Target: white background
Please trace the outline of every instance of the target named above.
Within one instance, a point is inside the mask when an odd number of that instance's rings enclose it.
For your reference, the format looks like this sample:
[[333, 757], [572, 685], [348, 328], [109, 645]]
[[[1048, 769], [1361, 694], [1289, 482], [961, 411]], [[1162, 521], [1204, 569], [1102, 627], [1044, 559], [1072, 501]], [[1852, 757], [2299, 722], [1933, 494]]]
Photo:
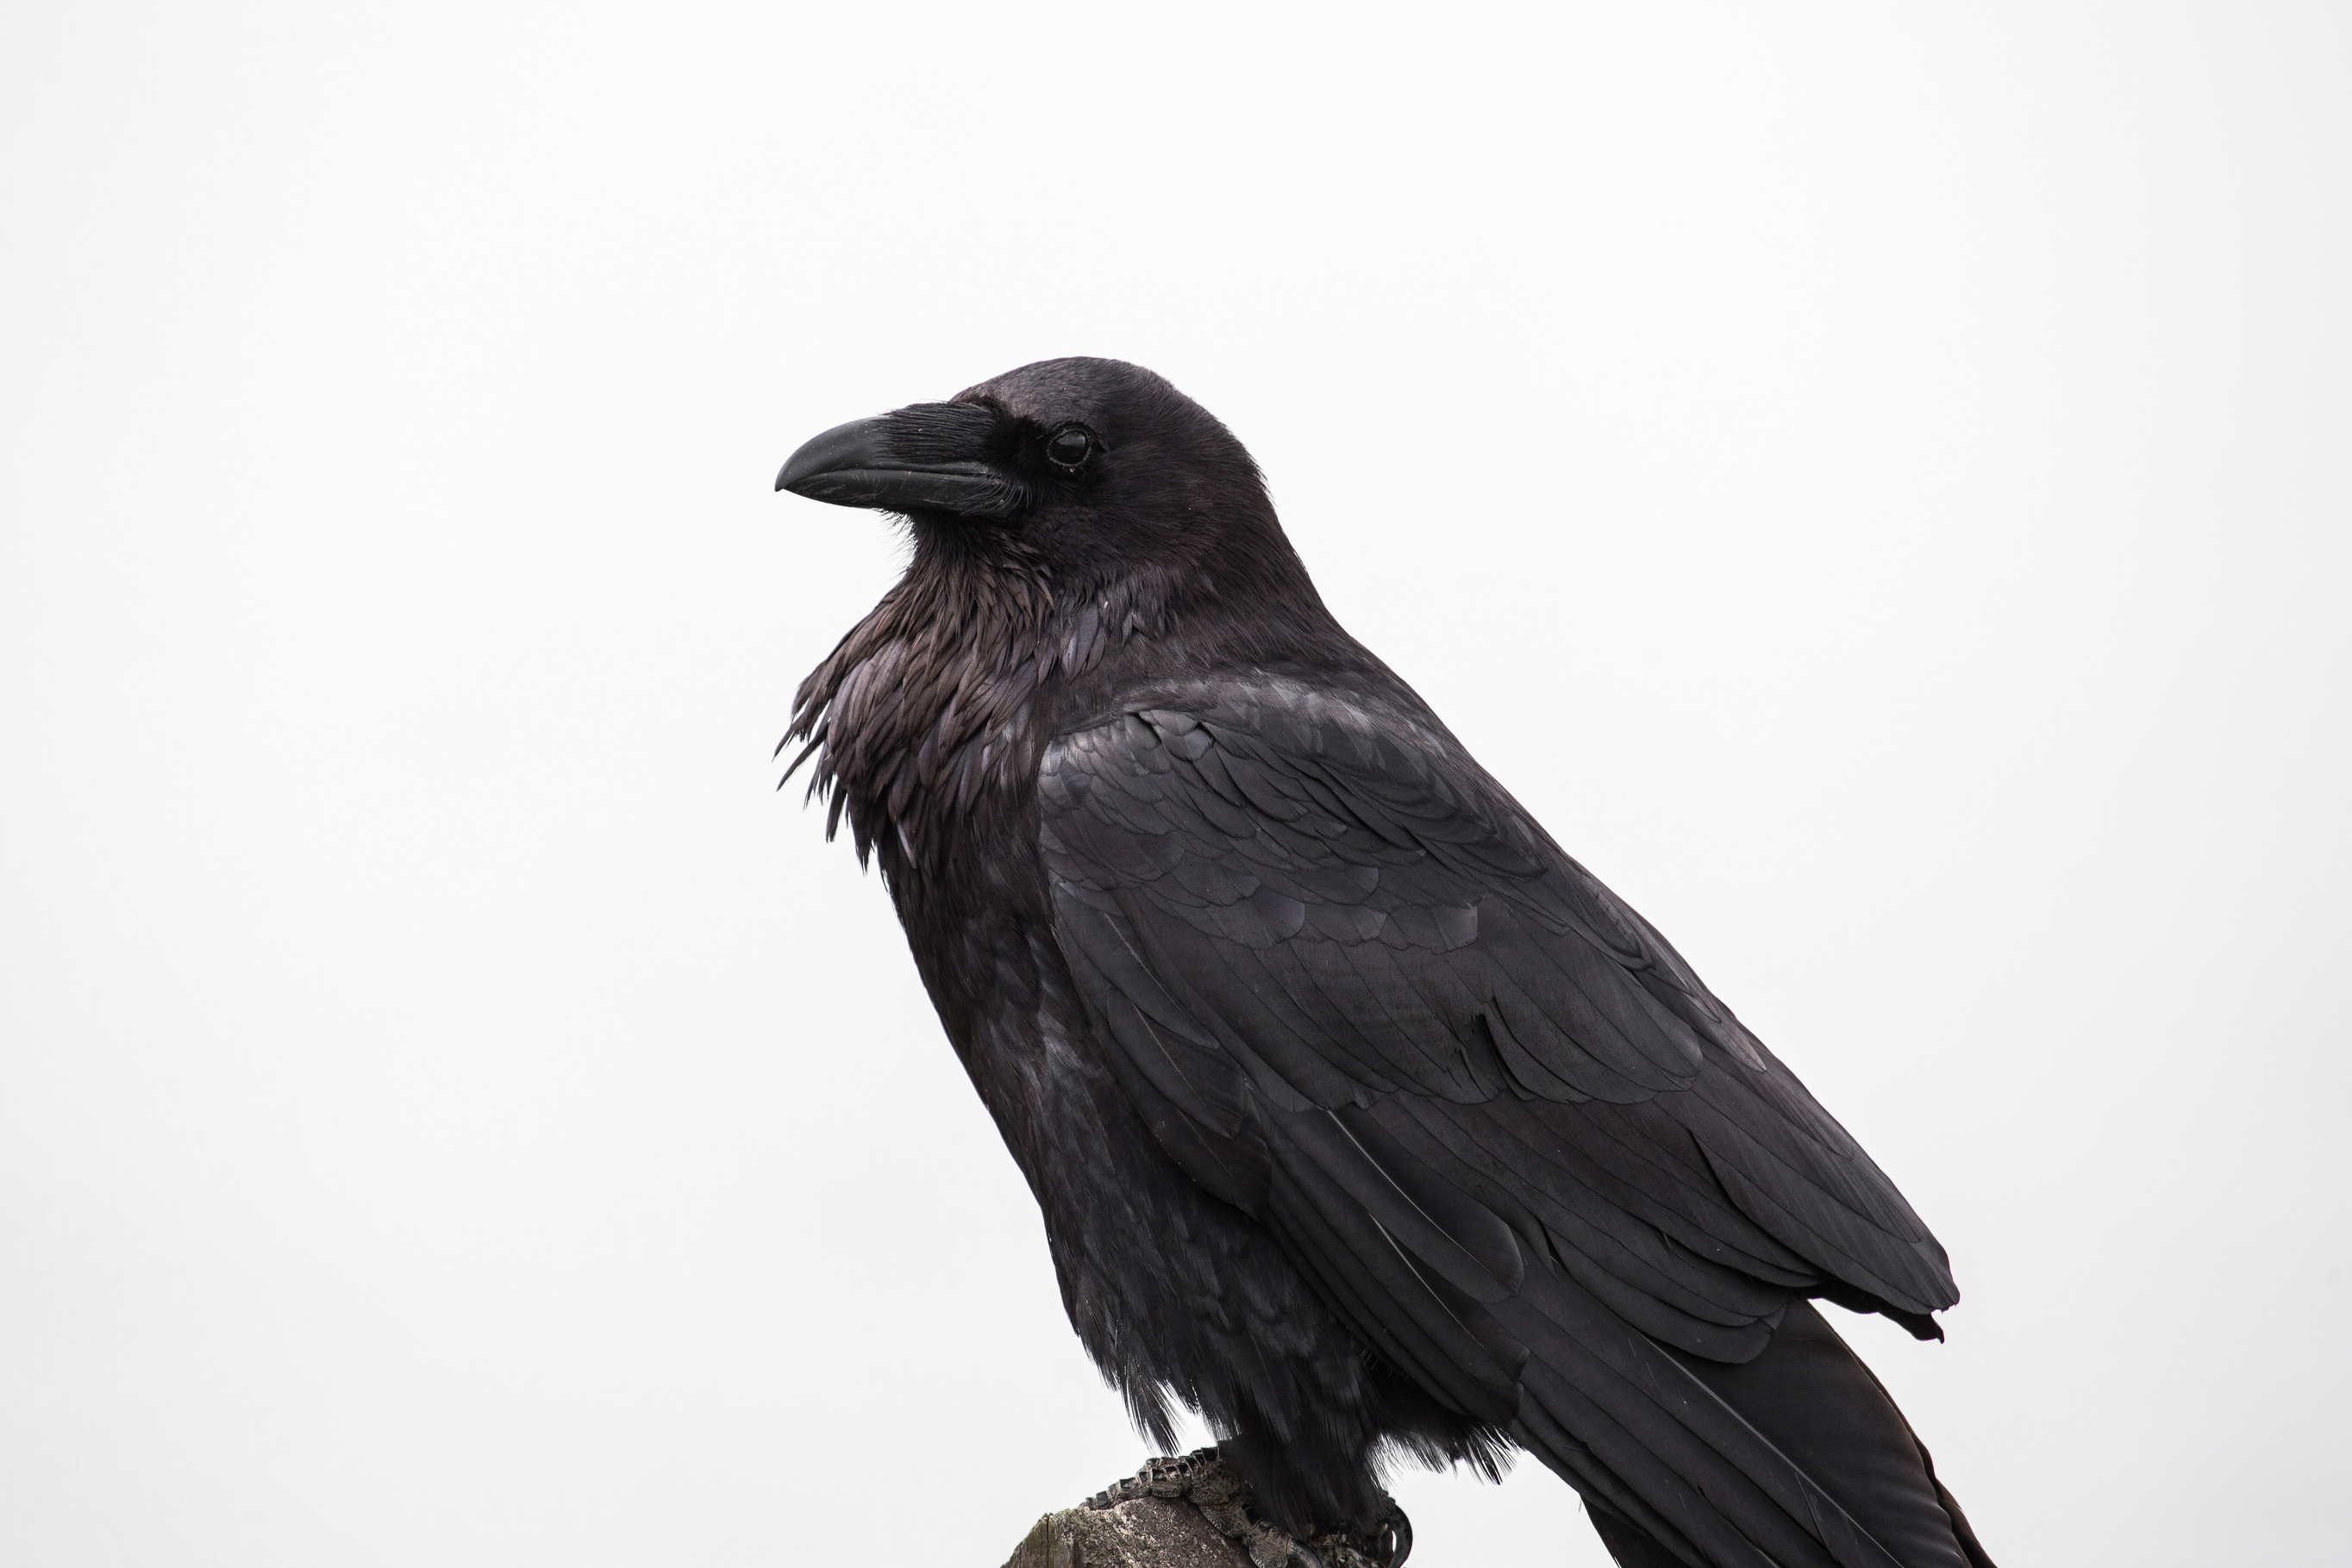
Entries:
[[[1251, 444], [1326, 597], [1580, 856], [1650, 915], [1876, 1154], [1950, 1247], [1966, 1294], [1939, 1348], [1845, 1317], [2004, 1565], [2342, 1562], [2347, 1444], [2347, 533], [2352, 505], [2352, 13], [2326, 5], [1413, 8], [16, 4], [0, 28], [0, 1560], [30, 1567], [999, 1563], [1034, 1518], [1130, 1470], [1143, 1453], [1064, 1324], [1032, 1203], [929, 1017], [883, 895], [770, 764], [794, 685], [892, 580], [898, 545], [880, 519], [770, 493], [781, 458], [817, 429], [1071, 351], [1125, 356], [1166, 372]], [[1567, 1489], [1528, 1464], [1501, 1490], [1404, 1477], [1427, 1566], [1604, 1561]]]

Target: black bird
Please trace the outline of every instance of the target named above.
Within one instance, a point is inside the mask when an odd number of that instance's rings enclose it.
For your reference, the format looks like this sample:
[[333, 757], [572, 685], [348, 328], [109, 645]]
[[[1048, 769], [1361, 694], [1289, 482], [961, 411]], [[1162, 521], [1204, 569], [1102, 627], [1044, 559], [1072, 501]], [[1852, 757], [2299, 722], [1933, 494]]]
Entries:
[[1904, 1416], [1811, 1301], [1885, 1314], [1925, 1339], [1957, 1295], [1944, 1250], [1868, 1155], [1642, 917], [1559, 848], [1404, 683], [1336, 623], [1285, 537], [1252, 456], [1217, 420], [1150, 371], [1080, 357], [1034, 363], [961, 393], [826, 431], [791, 456], [777, 488], [907, 517], [914, 542], [907, 574], [799, 687], [788, 743], [884, 877], [946, 1032], [1039, 1202], [1070, 1322], [1146, 1435], [1168, 1448], [1174, 1404], [1198, 1410], [1266, 1518], [1301, 1542], [1339, 1530], [1401, 1550], [1409, 1538], [1379, 1481], [1387, 1457], [1496, 1470], [1513, 1447], [1528, 1450], [1578, 1490], [1612, 1553], [1624, 1565], [1987, 1567], [1989, 1561]]

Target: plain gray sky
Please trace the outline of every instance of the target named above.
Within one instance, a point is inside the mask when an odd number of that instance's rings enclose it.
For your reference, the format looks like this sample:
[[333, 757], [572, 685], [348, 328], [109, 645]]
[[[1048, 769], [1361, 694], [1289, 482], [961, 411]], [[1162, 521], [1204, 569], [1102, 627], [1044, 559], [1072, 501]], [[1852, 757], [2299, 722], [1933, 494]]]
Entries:
[[[1031, 1200], [938, 1033], [879, 888], [773, 779], [793, 686], [892, 580], [898, 546], [880, 520], [770, 493], [780, 459], [820, 428], [1065, 352], [1124, 356], [1166, 372], [1250, 443], [1328, 599], [1573, 851], [1658, 924], [1879, 1157], [1950, 1248], [1966, 1296], [1940, 1348], [1844, 1316], [2005, 1565], [2342, 1562], [2347, 1401], [2347, 531], [2352, 513], [2352, 13], [2338, 5], [1230, 7], [12, 4], [0, 26], [0, 1559], [33, 1568], [998, 1563], [1032, 1520], [1130, 1470], [1144, 1454], [1064, 1324]], [[1605, 1562], [1566, 1488], [1528, 1466], [1502, 1489], [1405, 1477], [1425, 1565]]]

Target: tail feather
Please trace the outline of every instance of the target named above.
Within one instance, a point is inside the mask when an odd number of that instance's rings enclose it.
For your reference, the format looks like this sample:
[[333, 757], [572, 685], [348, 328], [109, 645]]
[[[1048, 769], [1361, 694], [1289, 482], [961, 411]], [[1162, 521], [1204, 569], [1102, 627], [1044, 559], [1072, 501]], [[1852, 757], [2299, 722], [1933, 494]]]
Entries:
[[[1673, 1354], [1649, 1341], [1643, 1375], [1650, 1416], [1604, 1408], [1578, 1393], [1597, 1386], [1589, 1366], [1580, 1376], [1547, 1375], [1546, 1363], [1591, 1354], [1591, 1347], [1535, 1343], [1516, 1435], [1584, 1495], [1597, 1529], [1622, 1568], [1747, 1568], [1758, 1564], [1853, 1568], [1868, 1563], [1910, 1568], [1994, 1568], [1958, 1505], [1936, 1477], [1926, 1450], [1877, 1380], [1808, 1301], [1792, 1301], [1765, 1351], [1746, 1364], [1733, 1365]], [[1696, 1482], [1703, 1499], [1682, 1486], [1659, 1486], [1662, 1474]]]

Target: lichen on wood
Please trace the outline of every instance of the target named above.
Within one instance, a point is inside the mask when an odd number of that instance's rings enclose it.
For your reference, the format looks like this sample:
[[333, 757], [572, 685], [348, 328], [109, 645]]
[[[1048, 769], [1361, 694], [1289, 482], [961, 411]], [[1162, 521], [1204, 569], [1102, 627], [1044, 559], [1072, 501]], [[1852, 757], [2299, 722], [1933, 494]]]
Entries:
[[1346, 1531], [1299, 1542], [1255, 1513], [1247, 1487], [1211, 1448], [1179, 1458], [1160, 1458], [1080, 1506], [1044, 1516], [1014, 1551], [1005, 1568], [1398, 1568], [1410, 1548], [1410, 1531], [1399, 1511], [1378, 1541]]

